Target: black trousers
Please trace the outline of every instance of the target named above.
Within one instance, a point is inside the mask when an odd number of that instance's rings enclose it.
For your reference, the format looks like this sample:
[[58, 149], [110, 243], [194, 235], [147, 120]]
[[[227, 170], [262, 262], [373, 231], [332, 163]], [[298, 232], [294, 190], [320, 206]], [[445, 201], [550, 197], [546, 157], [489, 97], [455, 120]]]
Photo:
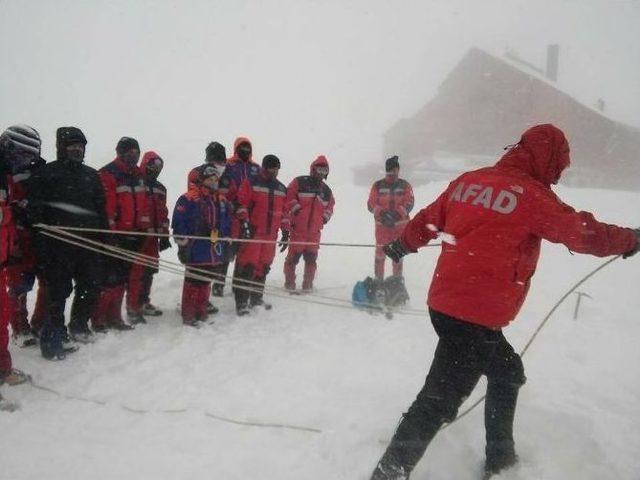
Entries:
[[[104, 286], [111, 287], [123, 285], [127, 284], [132, 265], [131, 261], [105, 255], [102, 259], [104, 266]], [[112, 244], [117, 247], [125, 250], [131, 253], [140, 253], [145, 239], [145, 236], [116, 236], [115, 240], [111, 240]], [[117, 252], [112, 252], [116, 254]]]
[[408, 473], [412, 470], [423, 455], [428, 445], [443, 424], [454, 420], [462, 403], [471, 393], [482, 375], [487, 375], [488, 383], [485, 406], [486, 454], [488, 460], [514, 455], [513, 424], [518, 391], [525, 382], [524, 368], [520, 357], [513, 349], [500, 330], [493, 330], [469, 323], [430, 309], [431, 320], [439, 339], [432, 364], [423, 387], [401, 421], [380, 463], [386, 466], [401, 467]]
[[46, 257], [39, 256], [43, 280], [47, 286], [46, 291], [46, 302], [47, 318], [43, 327], [46, 330], [62, 330], [65, 325], [64, 313], [66, 300], [71, 294], [75, 286], [75, 294], [71, 310], [70, 329], [86, 327], [98, 297], [100, 285], [103, 279], [102, 260], [98, 254], [85, 249], [55, 240], [51, 240], [48, 245]]

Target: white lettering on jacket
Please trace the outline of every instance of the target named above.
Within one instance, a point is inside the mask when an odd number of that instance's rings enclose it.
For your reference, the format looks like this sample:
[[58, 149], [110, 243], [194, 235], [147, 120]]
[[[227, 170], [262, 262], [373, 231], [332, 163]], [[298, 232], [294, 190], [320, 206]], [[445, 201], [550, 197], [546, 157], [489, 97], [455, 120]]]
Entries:
[[471, 184], [467, 186], [463, 183], [459, 183], [452, 193], [449, 200], [464, 203], [469, 203], [474, 206], [478, 205], [486, 209], [490, 209], [502, 214], [509, 214], [513, 212], [517, 206], [518, 202], [518, 197], [510, 191], [506, 190], [500, 190], [494, 195], [494, 187], [486, 187], [476, 184]]

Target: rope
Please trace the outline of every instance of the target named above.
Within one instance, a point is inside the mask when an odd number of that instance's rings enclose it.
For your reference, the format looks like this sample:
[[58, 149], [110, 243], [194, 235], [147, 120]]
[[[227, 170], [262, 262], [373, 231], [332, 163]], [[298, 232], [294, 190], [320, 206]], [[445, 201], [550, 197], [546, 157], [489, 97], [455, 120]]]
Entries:
[[[230, 424], [254, 427], [286, 429], [314, 433], [322, 433], [322, 430], [310, 427], [281, 423], [270, 423], [240, 420], [206, 411], [202, 414], [206, 417]], [[30, 380], [29, 384], [35, 389], [47, 392], [62, 398], [69, 400], [73, 400], [100, 406], [108, 406], [108, 402], [63, 393], [59, 392], [52, 388], [40, 385]], [[117, 404], [118, 407], [130, 413], [142, 415], [150, 413], [177, 414], [188, 413], [189, 409], [184, 408], [180, 409], [171, 409], [151, 410], [135, 408], [122, 404]]]
[[[93, 240], [64, 231], [60, 228], [42, 225], [40, 234], [101, 254], [140, 265], [155, 268], [162, 271], [201, 281], [223, 283], [213, 277], [217, 274], [202, 269], [194, 268], [183, 269], [181, 264], [178, 269], [173, 266], [178, 264], [163, 260], [158, 261], [155, 257], [134, 253], [124, 249]], [[279, 293], [280, 289], [274, 292], [278, 288], [269, 286], [269, 294], [274, 297], [287, 299], [297, 302], [354, 310], [351, 301], [343, 299], [319, 295], [306, 295], [305, 297], [312, 296], [327, 302]], [[257, 293], [261, 293], [262, 284], [248, 280], [242, 280], [242, 284], [234, 283], [234, 288]], [[423, 317], [426, 312], [412, 309], [404, 309], [402, 310], [390, 310], [394, 313], [402, 315]], [[369, 304], [363, 305], [364, 309], [374, 312], [379, 310], [380, 306]], [[252, 288], [246, 284], [261, 287], [259, 288]], [[235, 279], [220, 274], [220, 277]], [[66, 239], [64, 236], [72, 237]], [[89, 246], [94, 245], [100, 248]], [[164, 265], [159, 262], [169, 264]]]
[[[40, 223], [33, 226], [40, 228], [55, 228], [68, 231], [76, 231], [94, 233], [101, 233], [130, 236], [165, 237], [179, 239], [212, 240], [210, 236], [184, 235], [179, 235], [167, 233], [160, 233], [129, 231], [89, 228], [58, 226], [54, 226]], [[246, 239], [227, 237], [219, 237], [215, 241], [246, 243], [258, 243], [283, 245], [314, 246], [349, 247], [364, 248], [371, 248], [384, 247], [384, 244], [349, 243], [333, 242], [312, 242], [290, 241], [283, 242], [278, 240]], [[442, 244], [429, 244], [425, 247], [437, 247]]]
[[[597, 273], [622, 256], [618, 255], [603, 263], [586, 275], [569, 289], [554, 305], [540, 323], [531, 336], [521, 351], [519, 356], [523, 357], [526, 353], [540, 332], [545, 326], [553, 314], [566, 299], [578, 288]], [[477, 400], [460, 414], [452, 422], [442, 425], [441, 431], [466, 416], [486, 399], [486, 395], [484, 395]]]

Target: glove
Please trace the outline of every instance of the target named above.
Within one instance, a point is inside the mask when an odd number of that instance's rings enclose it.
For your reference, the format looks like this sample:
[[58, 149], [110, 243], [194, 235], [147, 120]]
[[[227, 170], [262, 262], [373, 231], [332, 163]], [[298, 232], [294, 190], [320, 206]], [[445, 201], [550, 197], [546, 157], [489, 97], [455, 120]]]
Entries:
[[280, 247], [280, 252], [283, 252], [288, 248], [289, 244], [288, 244], [290, 236], [290, 232], [287, 230], [282, 230], [282, 236], [279, 244], [281, 248]]
[[180, 263], [185, 264], [187, 263], [188, 257], [188, 249], [186, 245], [184, 246], [179, 246], [178, 249], [178, 258], [180, 262]]
[[635, 248], [623, 254], [623, 259], [629, 258], [636, 254], [640, 249], [640, 228], [634, 229], [634, 231], [637, 241]]
[[391, 228], [395, 226], [397, 218], [397, 214], [395, 212], [387, 210], [387, 211], [382, 212], [382, 213], [379, 218], [380, 222], [385, 226], [389, 228]]
[[404, 256], [411, 252], [403, 245], [402, 241], [399, 238], [384, 246], [383, 249], [384, 253], [396, 263], [400, 261]]
[[245, 220], [241, 222], [240, 227], [240, 238], [243, 239], [251, 239], [253, 236], [253, 230], [251, 224], [246, 220]]
[[159, 243], [159, 250], [162, 251], [166, 250], [172, 247], [172, 246], [168, 237], [161, 237]]

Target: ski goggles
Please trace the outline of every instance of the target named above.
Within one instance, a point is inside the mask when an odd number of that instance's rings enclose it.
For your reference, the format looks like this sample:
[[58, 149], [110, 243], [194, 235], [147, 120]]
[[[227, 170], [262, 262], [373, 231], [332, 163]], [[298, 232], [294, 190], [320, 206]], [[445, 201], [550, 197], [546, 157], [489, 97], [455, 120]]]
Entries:
[[146, 167], [145, 167], [148, 172], [160, 173], [163, 167], [163, 160], [159, 157], [154, 157], [147, 162]]
[[326, 177], [329, 173], [329, 167], [327, 166], [319, 166], [314, 169], [318, 174]]

